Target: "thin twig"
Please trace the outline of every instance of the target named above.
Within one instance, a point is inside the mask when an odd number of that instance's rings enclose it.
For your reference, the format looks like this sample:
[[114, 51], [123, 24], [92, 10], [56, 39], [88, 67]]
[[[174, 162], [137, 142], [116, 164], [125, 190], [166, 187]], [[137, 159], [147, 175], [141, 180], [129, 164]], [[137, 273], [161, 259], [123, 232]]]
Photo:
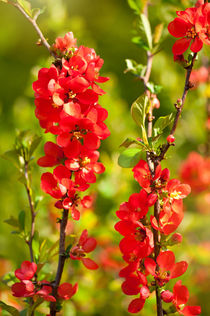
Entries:
[[[65, 233], [68, 220], [68, 218], [69, 210], [64, 209], [63, 212], [62, 218], [60, 224], [60, 233], [59, 252], [59, 258], [56, 276], [55, 281], [53, 285], [53, 288], [52, 295], [56, 297], [57, 299], [57, 289], [60, 283], [66, 258], [65, 251], [65, 243], [66, 233]], [[52, 302], [50, 305], [50, 314], [51, 316], [55, 316], [57, 312], [56, 307], [56, 302]]]
[[[196, 59], [197, 53], [194, 53], [190, 66], [187, 69], [185, 84], [183, 94], [181, 100], [181, 104], [180, 106], [176, 104], [176, 110], [177, 110], [176, 114], [170, 134], [172, 135], [175, 133], [178, 123], [180, 117], [182, 112], [187, 94], [190, 88], [190, 76]], [[168, 143], [163, 146], [160, 154], [157, 158], [157, 161], [161, 162], [164, 158], [164, 157], [170, 146], [170, 144]]]
[[[153, 58], [155, 56], [150, 53], [152, 52], [147, 52], [147, 67], [145, 75], [143, 78], [144, 88], [145, 92], [150, 99], [151, 95], [151, 94], [147, 86], [148, 83], [150, 78], [152, 68]], [[163, 316], [162, 302], [161, 300], [159, 288], [157, 281], [155, 281], [156, 302], [157, 310], [157, 316]], [[148, 138], [152, 137], [153, 119], [153, 109], [151, 104], [149, 111], [147, 119], [148, 119], [147, 134]], [[153, 229], [154, 247], [155, 256], [155, 260], [156, 260], [158, 255], [159, 255], [160, 250], [159, 243], [159, 234], [157, 230]], [[157, 166], [153, 160], [153, 158], [150, 152], [146, 152], [147, 161], [151, 174], [154, 175]], [[154, 215], [157, 221], [159, 220], [160, 207], [158, 199], [154, 207]], [[146, 5], [144, 13], [148, 16], [148, 8]]]
[[36, 21], [40, 13], [40, 11], [38, 11], [34, 18], [31, 18], [19, 3], [10, 1], [7, 2], [12, 5], [18, 9], [26, 18], [33, 26], [35, 29], [38, 35], [41, 40], [42, 43], [47, 49], [52, 56], [56, 58], [56, 57], [55, 53], [51, 50], [51, 46], [50, 45], [44, 36], [38, 25], [37, 25]]
[[28, 171], [28, 162], [25, 162], [25, 176], [26, 182], [25, 186], [27, 193], [29, 204], [31, 215], [31, 227], [29, 241], [28, 239], [27, 243], [29, 247], [31, 262], [35, 261], [34, 260], [33, 250], [32, 246], [35, 229], [35, 219], [36, 215], [34, 207], [34, 204], [32, 196], [30, 183], [30, 179]]

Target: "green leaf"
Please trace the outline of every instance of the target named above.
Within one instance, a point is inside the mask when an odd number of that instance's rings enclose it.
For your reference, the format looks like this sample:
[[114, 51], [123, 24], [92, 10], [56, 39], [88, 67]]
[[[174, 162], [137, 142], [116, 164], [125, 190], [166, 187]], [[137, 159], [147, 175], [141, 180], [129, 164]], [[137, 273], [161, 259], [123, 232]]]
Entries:
[[134, 75], [143, 76], [144, 76], [144, 75], [146, 71], [146, 66], [145, 66], [141, 64], [139, 64], [135, 61], [131, 59], [127, 59], [125, 60], [127, 68], [126, 69], [124, 72], [125, 73], [130, 72], [134, 74]]
[[30, 17], [32, 17], [32, 11], [30, 2], [29, 2], [25, 0], [17, 0], [17, 1], [19, 4]]
[[15, 218], [12, 216], [8, 219], [4, 220], [4, 222], [11, 226], [15, 227], [19, 227], [19, 221]]
[[152, 49], [152, 35], [150, 23], [146, 15], [142, 13], [140, 15], [139, 25], [140, 35], [142, 39], [146, 41], [150, 50]]
[[163, 117], [159, 117], [155, 123], [154, 126], [154, 135], [155, 137], [163, 132], [163, 130], [173, 122], [176, 114], [176, 112], [172, 112], [172, 113], [168, 115]]
[[144, 50], [148, 51], [150, 50], [150, 46], [149, 48], [147, 41], [142, 39], [140, 36], [137, 36], [133, 37], [131, 41], [135, 44], [140, 48], [144, 49]]
[[23, 231], [25, 230], [25, 215], [26, 215], [24, 210], [20, 212], [18, 218], [20, 230]]
[[2, 158], [11, 162], [15, 165], [15, 167], [19, 168], [20, 167], [19, 160], [19, 155], [17, 151], [18, 150], [10, 150], [1, 155], [1, 159]]
[[32, 243], [32, 247], [34, 255], [36, 260], [38, 261], [39, 256], [40, 252], [40, 246], [39, 239], [39, 235], [38, 231], [35, 231]]
[[141, 149], [133, 148], [129, 148], [127, 149], [121, 153], [118, 159], [118, 163], [121, 167], [126, 168], [131, 168], [135, 166], [138, 162], [140, 159], [142, 151]]
[[144, 126], [145, 124], [146, 112], [148, 101], [148, 97], [144, 94], [139, 97], [138, 97], [136, 101], [135, 100], [131, 107], [131, 114], [133, 119], [139, 127]]
[[139, 14], [142, 8], [141, 0], [128, 0], [128, 4], [130, 7], [130, 8], [134, 10], [136, 14]]
[[155, 85], [154, 83], [150, 82], [147, 83], [147, 88], [149, 89], [152, 94], [156, 94], [160, 93], [163, 87], [160, 85]]
[[124, 147], [127, 148], [133, 144], [135, 144], [145, 149], [147, 148], [144, 144], [143, 142], [137, 140], [136, 138], [132, 137], [128, 137], [120, 146], [120, 147]]
[[4, 310], [10, 313], [10, 315], [16, 316], [20, 316], [20, 314], [18, 310], [14, 307], [6, 304], [4, 302], [0, 301], [0, 307]]

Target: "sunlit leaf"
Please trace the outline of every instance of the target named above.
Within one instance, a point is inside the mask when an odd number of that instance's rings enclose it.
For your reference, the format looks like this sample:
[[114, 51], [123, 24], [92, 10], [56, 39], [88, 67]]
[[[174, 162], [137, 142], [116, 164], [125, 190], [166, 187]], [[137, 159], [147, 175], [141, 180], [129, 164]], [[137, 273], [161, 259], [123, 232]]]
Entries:
[[152, 49], [152, 35], [150, 23], [146, 15], [142, 13], [140, 16], [139, 25], [140, 35], [143, 40], [146, 40], [146, 44], [147, 43], [150, 50]]
[[118, 159], [118, 163], [121, 167], [126, 168], [131, 168], [135, 166], [138, 162], [140, 160], [142, 151], [141, 149], [133, 148], [129, 148], [127, 149], [121, 153]]
[[163, 130], [173, 122], [176, 114], [176, 112], [172, 112], [172, 113], [168, 115], [163, 117], [159, 117], [157, 121], [155, 122], [154, 127], [154, 135], [155, 137], [163, 132]]
[[30, 2], [25, 0], [17, 0], [18, 3], [31, 18], [32, 16], [32, 11]]

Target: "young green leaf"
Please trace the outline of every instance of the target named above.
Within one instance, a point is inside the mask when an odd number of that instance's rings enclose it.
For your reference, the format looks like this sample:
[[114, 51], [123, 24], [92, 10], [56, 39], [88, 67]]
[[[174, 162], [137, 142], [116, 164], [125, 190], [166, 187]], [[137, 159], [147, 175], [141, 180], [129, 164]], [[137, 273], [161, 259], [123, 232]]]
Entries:
[[145, 125], [146, 111], [147, 106], [148, 102], [148, 97], [144, 94], [139, 97], [138, 97], [136, 101], [135, 100], [131, 107], [131, 114], [133, 119], [136, 123], [140, 127]]
[[11, 162], [15, 165], [16, 168], [19, 168], [20, 166], [19, 159], [19, 155], [17, 151], [18, 150], [10, 150], [6, 152], [1, 155], [1, 159], [2, 158]]
[[135, 44], [140, 48], [144, 49], [144, 50], [148, 51], [150, 50], [150, 46], [149, 48], [147, 41], [143, 39], [143, 38], [139, 36], [134, 36], [136, 37], [133, 37], [131, 41]]
[[134, 10], [136, 14], [139, 14], [142, 8], [141, 0], [128, 0], [128, 4], [130, 7], [130, 8]]
[[163, 132], [163, 130], [173, 122], [176, 114], [176, 112], [172, 112], [172, 113], [168, 115], [163, 117], [159, 117], [157, 121], [155, 122], [154, 127], [154, 137], [155, 137]]
[[118, 163], [121, 167], [126, 168], [131, 168], [135, 166], [138, 162], [140, 159], [142, 151], [141, 149], [133, 148], [129, 148], [127, 149], [121, 153], [118, 159]]
[[152, 49], [152, 35], [150, 23], [146, 15], [142, 13], [140, 15], [139, 25], [140, 35], [142, 39], [146, 41], [150, 50]]
[[136, 138], [132, 137], [128, 137], [120, 146], [120, 147], [124, 147], [127, 148], [132, 145], [135, 144], [142, 148], [143, 150], [143, 148], [145, 149], [147, 148], [144, 144], [143, 142], [137, 140]]
[[26, 215], [24, 210], [20, 212], [18, 218], [20, 230], [23, 231], [25, 230], [25, 215]]
[[32, 11], [30, 2], [29, 2], [25, 0], [17, 0], [18, 3], [31, 18], [32, 16]]
[[19, 227], [19, 221], [15, 218], [12, 216], [8, 219], [4, 220], [4, 222], [11, 226], [16, 227], [16, 228]]
[[38, 231], [35, 231], [33, 239], [32, 246], [33, 252], [36, 260], [38, 260], [40, 252], [40, 247], [39, 249], [40, 245], [39, 240], [39, 235]]
[[20, 316], [20, 314], [18, 310], [14, 307], [6, 304], [4, 302], [0, 301], [0, 308], [3, 310], [7, 311], [10, 315], [15, 316]]

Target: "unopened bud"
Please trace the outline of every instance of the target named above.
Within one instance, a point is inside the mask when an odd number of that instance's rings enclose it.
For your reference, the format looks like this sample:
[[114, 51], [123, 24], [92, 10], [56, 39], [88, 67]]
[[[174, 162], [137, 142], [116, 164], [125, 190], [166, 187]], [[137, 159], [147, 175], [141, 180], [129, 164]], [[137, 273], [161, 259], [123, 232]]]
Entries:
[[170, 238], [168, 241], [168, 245], [170, 245], [170, 246], [178, 244], [182, 242], [182, 235], [179, 233], [174, 233]]
[[164, 291], [161, 293], [161, 298], [164, 302], [168, 303], [172, 302], [173, 298], [174, 298], [174, 294], [168, 290]]
[[175, 138], [172, 134], [167, 137], [167, 142], [171, 144], [174, 143], [175, 139]]
[[182, 99], [180, 97], [177, 101], [177, 104], [180, 108], [182, 105]]

